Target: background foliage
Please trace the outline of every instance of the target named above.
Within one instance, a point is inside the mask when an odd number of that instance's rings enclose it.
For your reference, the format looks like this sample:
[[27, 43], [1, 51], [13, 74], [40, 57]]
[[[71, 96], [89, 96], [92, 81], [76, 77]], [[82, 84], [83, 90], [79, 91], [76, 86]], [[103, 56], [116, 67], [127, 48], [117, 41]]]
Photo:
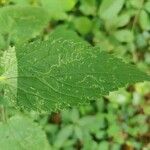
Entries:
[[[38, 39], [46, 39], [53, 34], [53, 36], [63, 36], [67, 38], [69, 33], [70, 37], [77, 33], [82, 38], [91, 44], [99, 46], [104, 50], [114, 54], [115, 56], [123, 58], [123, 60], [129, 62], [134, 63], [143, 71], [150, 73], [150, 0], [0, 0], [1, 7], [0, 10], [0, 47], [2, 51], [5, 50], [8, 45], [12, 45], [26, 41], [32, 41]], [[17, 116], [11, 119], [14, 120], [18, 120], [24, 124], [24, 120], [32, 119], [35, 123], [30, 122], [25, 126], [31, 126], [35, 127], [35, 124], [41, 125], [35, 132], [42, 132], [40, 135], [44, 137], [42, 129], [46, 133], [48, 141], [53, 150], [61, 149], [68, 150], [74, 149], [93, 150], [131, 150], [135, 149], [140, 150], [150, 150], [150, 85], [148, 82], [134, 85], [131, 85], [116, 92], [111, 93], [99, 100], [93, 100], [90, 105], [77, 108], [71, 108], [68, 110], [50, 114], [51, 115], [39, 115], [33, 112], [23, 119]], [[11, 109], [7, 112], [9, 117], [15, 114], [15, 110]], [[26, 17], [28, 19], [27, 24], [23, 24], [23, 20], [21, 19], [21, 15]], [[39, 139], [39, 143], [47, 148], [47, 144], [45, 144], [45, 140]], [[15, 6], [19, 13], [14, 13], [16, 12], [7, 5]], [[28, 137], [31, 135], [25, 135], [24, 131], [20, 131], [24, 137]], [[29, 147], [29, 149], [39, 149], [36, 147]], [[3, 135], [0, 131], [0, 136]]]

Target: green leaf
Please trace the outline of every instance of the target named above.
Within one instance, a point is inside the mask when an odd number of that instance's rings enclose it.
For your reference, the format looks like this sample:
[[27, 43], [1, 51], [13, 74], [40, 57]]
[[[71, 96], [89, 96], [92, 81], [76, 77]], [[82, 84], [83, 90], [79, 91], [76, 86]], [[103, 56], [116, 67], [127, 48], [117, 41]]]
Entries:
[[108, 20], [112, 18], [113, 17], [117, 16], [120, 11], [122, 8], [124, 4], [125, 0], [102, 0], [102, 2], [99, 9], [99, 13], [98, 11], [100, 17], [103, 19], [107, 20], [108, 18]]
[[[0, 75], [4, 74], [3, 75], [3, 76], [7, 76], [11, 75], [12, 76], [17, 77], [17, 61], [15, 53], [15, 48], [10, 48], [6, 51], [4, 51], [3, 56], [0, 60], [1, 67], [3, 71], [4, 72]], [[13, 78], [12, 80], [7, 81], [7, 83], [10, 87], [11, 85], [11, 89], [13, 92], [13, 94], [12, 94], [6, 90], [5, 91], [4, 95], [6, 95], [5, 98], [1, 99], [0, 100], [0, 104], [2, 105], [6, 105], [11, 106], [11, 103], [13, 103], [14, 95], [18, 94], [17, 93], [17, 78]], [[3, 88], [2, 90], [2, 92], [5, 87], [6, 82], [5, 81], [5, 77], [2, 77], [1, 75], [0, 79], [1, 84]], [[8, 101], [6, 100], [9, 99]]]
[[45, 12], [42, 8], [38, 7], [24, 6], [26, 7], [16, 6], [7, 6], [9, 7], [4, 7], [0, 9], [0, 33], [8, 44], [11, 42], [16, 43], [18, 43], [26, 41], [32, 38], [34, 38], [41, 33], [44, 28], [48, 23], [49, 19], [48, 18], [47, 12]]
[[139, 21], [140, 25], [143, 30], [150, 30], [150, 16], [146, 11], [142, 10], [139, 17]]
[[109, 150], [109, 142], [105, 141], [101, 141], [99, 144], [98, 149], [101, 150]]
[[15, 117], [11, 117], [8, 121], [4, 123], [0, 122], [0, 149], [5, 150], [44, 150], [50, 150], [50, 148], [45, 134], [42, 130], [38, 125], [38, 124], [32, 122], [29, 118], [20, 116], [13, 116]]
[[141, 9], [142, 5], [143, 5], [143, 1], [141, 0], [129, 0], [130, 3], [132, 7], [137, 9]]
[[116, 21], [116, 26], [118, 27], [122, 27], [128, 24], [130, 20], [130, 15], [127, 13], [123, 13], [117, 17], [115, 21]]
[[121, 30], [116, 30], [118, 31], [114, 32], [114, 37], [120, 42], [124, 42], [128, 43], [129, 42], [133, 42], [134, 38], [133, 32], [129, 31], [131, 30], [125, 29], [119, 29]]
[[118, 104], [124, 104], [128, 103], [128, 102], [131, 98], [130, 92], [129, 94], [126, 90], [122, 89], [117, 90], [119, 91], [114, 92], [110, 92], [109, 97], [110, 101], [114, 103], [115, 102]]
[[[150, 77], [145, 74], [137, 69], [132, 65], [126, 64], [119, 59], [115, 58], [111, 55], [110, 55], [96, 47], [94, 48], [85, 44], [71, 40], [55, 39], [52, 38], [47, 41], [43, 42], [38, 41], [18, 46], [17, 46], [16, 50], [11, 50], [6, 53], [2, 59], [6, 61], [3, 64], [5, 68], [5, 73], [1, 77], [0, 83], [4, 83], [6, 87], [5, 88], [4, 97], [7, 101], [11, 102], [13, 106], [17, 106], [22, 109], [40, 111], [40, 112], [47, 111], [51, 111], [56, 110], [70, 106], [79, 105], [87, 103], [91, 100], [100, 98], [102, 95], [106, 95], [111, 91], [116, 90], [120, 87], [126, 86], [128, 83], [132, 83], [141, 82], [145, 80], [150, 80]], [[12, 59], [16, 58], [16, 60], [14, 59], [14, 64]], [[15, 72], [15, 68], [18, 70]]]
[[68, 139], [72, 134], [73, 130], [73, 126], [71, 125], [67, 125], [69, 126], [66, 126], [62, 129], [60, 131], [57, 135], [56, 139], [55, 140], [54, 145], [55, 149], [60, 149], [65, 143], [65, 141], [66, 143]]
[[150, 1], [146, 1], [148, 2], [144, 3], [144, 7], [146, 11], [150, 13]]
[[63, 38], [67, 40], [73, 39], [77, 42], [81, 42], [88, 43], [84, 40], [82, 40], [84, 39], [79, 36], [78, 35], [75, 31], [68, 29], [66, 28], [68, 27], [63, 26], [59, 26], [57, 27], [51, 32], [50, 37], [57, 38], [55, 39], [62, 38]]
[[95, 15], [96, 13], [96, 8], [97, 10], [96, 5], [96, 0], [81, 0], [80, 2], [81, 4], [79, 9], [82, 11], [80, 12], [82, 12], [86, 15]]
[[67, 18], [67, 16], [66, 12], [72, 10], [75, 5], [77, 1], [75, 0], [41, 0], [42, 7], [46, 9], [49, 13], [49, 14], [52, 19], [63, 20]]
[[[119, 136], [119, 133], [121, 136], [121, 131], [122, 131], [120, 126], [117, 124], [112, 124], [112, 126], [111, 124], [107, 130], [108, 135], [111, 137], [115, 137]], [[121, 138], [120, 136], [119, 138]]]
[[88, 34], [92, 29], [92, 21], [87, 17], [82, 17], [84, 16], [75, 18], [73, 22], [76, 30], [81, 34], [84, 35]]
[[123, 13], [121, 14], [116, 16], [111, 18], [112, 19], [106, 20], [105, 21], [105, 27], [107, 31], [108, 29], [108, 32], [113, 32], [111, 31], [116, 30], [116, 28], [122, 27], [128, 24], [130, 20], [130, 15], [127, 13]]

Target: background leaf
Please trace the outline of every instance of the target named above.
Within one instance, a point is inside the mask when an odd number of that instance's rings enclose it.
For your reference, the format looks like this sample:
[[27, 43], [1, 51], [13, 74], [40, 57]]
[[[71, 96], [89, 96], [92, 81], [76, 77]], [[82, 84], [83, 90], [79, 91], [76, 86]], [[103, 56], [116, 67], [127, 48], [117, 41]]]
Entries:
[[50, 150], [50, 148], [45, 134], [42, 130], [41, 127], [38, 126], [38, 124], [32, 122], [29, 118], [20, 116], [15, 116], [13, 117], [12, 117], [8, 120], [9, 121], [4, 123], [0, 122], [0, 145], [1, 149], [6, 150], [42, 150], [40, 149], [46, 150]]
[[117, 30], [114, 34], [115, 38], [119, 41], [122, 42], [133, 42], [134, 38], [132, 31], [128, 30]]
[[22, 7], [24, 6], [6, 6], [8, 7], [1, 8], [0, 11], [0, 27], [1, 25], [0, 32], [1, 36], [6, 40], [6, 44], [8, 45], [11, 43], [19, 43], [24, 42], [32, 38], [34, 38], [41, 33], [45, 26], [46, 27], [48, 24], [49, 20], [48, 20], [49, 18], [46, 11], [39, 7], [34, 7], [28, 6]]
[[95, 15], [96, 13], [96, 8], [97, 10], [96, 5], [96, 0], [81, 0], [80, 2], [81, 4], [79, 9], [82, 11], [80, 12], [82, 12], [86, 15]]
[[150, 16], [146, 11], [142, 10], [139, 17], [139, 21], [140, 25], [143, 30], [148, 30], [149, 32], [150, 28]]
[[51, 19], [62, 20], [67, 18], [67, 16], [66, 12], [72, 10], [75, 5], [77, 1], [75, 0], [41, 0], [42, 7], [46, 9], [48, 11], [51, 18]]
[[89, 33], [92, 29], [92, 23], [89, 18], [85, 17], [79, 17], [74, 19], [74, 24], [75, 28], [80, 34], [85, 35]]
[[99, 16], [103, 19], [108, 20], [106, 19], [111, 19], [113, 17], [117, 16], [124, 4], [124, 0], [102, 0], [102, 2], [99, 9]]

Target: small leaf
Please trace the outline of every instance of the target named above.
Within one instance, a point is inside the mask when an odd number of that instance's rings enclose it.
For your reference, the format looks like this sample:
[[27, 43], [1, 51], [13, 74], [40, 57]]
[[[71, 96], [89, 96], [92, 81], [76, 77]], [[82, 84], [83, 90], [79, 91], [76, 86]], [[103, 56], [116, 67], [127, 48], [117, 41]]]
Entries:
[[92, 23], [90, 19], [86, 17], [79, 17], [75, 18], [73, 22], [74, 22], [74, 25], [76, 29], [80, 34], [85, 35], [89, 33], [91, 31], [92, 27]]
[[108, 32], [112, 32], [114, 30], [115, 32], [116, 28], [122, 27], [128, 24], [130, 20], [130, 15], [127, 13], [123, 13], [121, 14], [116, 16], [111, 18], [112, 19], [106, 20], [105, 21], [105, 27]]
[[130, 19], [130, 15], [128, 13], [124, 13], [120, 15], [119, 15], [116, 20], [116, 23], [117, 27], [122, 27], [129, 23]]
[[80, 4], [81, 3], [79, 10], [80, 8], [81, 11], [82, 12], [86, 15], [95, 15], [96, 13], [96, 0], [81, 0]]
[[59, 20], [63, 20], [67, 18], [67, 16], [66, 12], [72, 10], [75, 5], [77, 1], [75, 0], [41, 0], [42, 7], [46, 9], [49, 13], [50, 17], [53, 19]]
[[128, 42], [126, 43], [130, 42], [133, 42], [134, 38], [134, 37], [133, 33], [129, 30], [125, 29], [119, 29], [121, 30], [117, 30], [114, 34], [115, 38], [120, 42]]
[[105, 141], [101, 141], [99, 144], [98, 149], [101, 150], [109, 150], [109, 142]]
[[143, 5], [143, 1], [141, 0], [131, 0], [129, 1], [132, 7], [137, 9], [141, 9], [142, 5]]
[[71, 135], [73, 131], [73, 126], [71, 125], [67, 125], [69, 126], [66, 126], [62, 129], [60, 131], [56, 137], [54, 144], [55, 149], [60, 149], [68, 139]]
[[150, 1], [148, 1], [144, 3], [144, 7], [146, 11], [150, 13]]
[[102, 0], [102, 2], [99, 9], [99, 16], [103, 19], [108, 20], [106, 19], [111, 19], [113, 17], [117, 16], [124, 4], [125, 0]]
[[143, 30], [148, 30], [149, 32], [150, 28], [150, 17], [148, 13], [146, 11], [142, 10], [139, 17], [139, 21], [140, 25]]
[[37, 124], [32, 122], [29, 118], [20, 116], [16, 116], [12, 117], [5, 123], [0, 122], [0, 149], [5, 150], [50, 150], [50, 148], [45, 134], [42, 130]]

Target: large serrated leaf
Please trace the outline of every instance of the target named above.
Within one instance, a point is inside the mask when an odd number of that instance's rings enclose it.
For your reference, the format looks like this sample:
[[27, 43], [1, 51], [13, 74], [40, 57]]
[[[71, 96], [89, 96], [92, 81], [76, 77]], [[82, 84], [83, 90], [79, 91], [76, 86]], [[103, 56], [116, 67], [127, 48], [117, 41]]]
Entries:
[[[145, 80], [150, 80], [150, 77], [144, 73], [140, 71], [133, 65], [126, 64], [120, 59], [118, 59], [107, 53], [102, 51], [98, 48], [93, 48], [84, 44], [77, 42], [67, 40], [59, 39], [51, 39], [44, 42], [37, 41], [29, 44], [25, 44], [21, 46], [18, 46], [14, 52], [16, 56], [17, 61], [17, 77], [14, 72], [8, 74], [7, 72], [11, 72], [12, 69], [5, 70], [4, 74], [1, 78], [1, 84], [3, 80], [4, 85], [5, 83], [4, 99], [6, 98], [13, 105], [23, 109], [30, 110], [41, 111], [39, 112], [56, 110], [62, 108], [66, 108], [67, 106], [71, 106], [83, 104], [87, 103], [91, 100], [100, 98], [102, 95], [106, 95], [111, 91], [116, 90], [120, 87], [126, 86], [128, 83], [132, 83], [141, 82]], [[10, 65], [4, 68], [13, 68], [13, 63]], [[15, 81], [13, 86], [12, 82], [17, 80], [17, 86]], [[14, 88], [18, 88], [15, 91]]]
[[50, 148], [44, 132], [38, 125], [38, 124], [32, 122], [29, 118], [20, 116], [15, 116], [11, 118], [6, 122], [4, 123], [0, 122], [0, 149], [3, 150], [50, 150]]

